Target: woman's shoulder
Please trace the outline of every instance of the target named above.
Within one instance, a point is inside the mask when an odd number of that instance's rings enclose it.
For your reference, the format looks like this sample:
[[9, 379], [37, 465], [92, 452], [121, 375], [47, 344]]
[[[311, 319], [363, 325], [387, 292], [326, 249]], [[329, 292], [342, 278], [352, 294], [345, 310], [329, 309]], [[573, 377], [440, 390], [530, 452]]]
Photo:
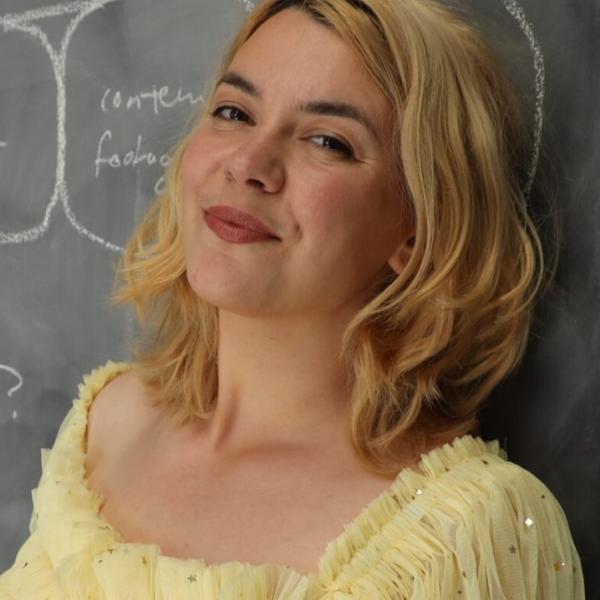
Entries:
[[510, 460], [506, 451], [499, 444], [498, 440], [485, 441], [479, 436], [465, 435], [425, 456], [422, 463], [429, 478], [428, 484], [441, 498], [445, 498], [449, 501], [461, 499], [471, 507], [476, 504], [493, 511], [494, 507], [500, 510], [507, 506], [513, 507], [518, 514], [523, 503], [535, 505], [540, 511], [549, 506], [552, 511], [556, 509], [560, 512], [560, 505], [548, 486], [530, 470], [523, 466]]
[[[505, 452], [501, 452], [497, 442], [485, 444], [480, 438], [465, 436], [431, 453], [424, 460], [426, 476], [413, 495], [409, 508], [411, 516], [419, 518], [408, 525], [406, 535], [398, 538], [405, 542], [408, 535], [420, 540], [433, 540], [430, 560], [436, 563], [434, 573], [445, 573], [447, 569], [458, 569], [457, 574], [471, 594], [479, 593], [489, 597], [524, 598], [584, 598], [580, 559], [572, 537], [567, 517], [559, 501], [548, 486], [530, 470], [507, 459]], [[427, 589], [423, 597], [441, 598], [438, 587], [441, 582], [434, 578], [426, 583], [433, 589]]]
[[84, 409], [87, 408], [86, 453], [88, 472], [94, 469], [99, 461], [108, 455], [122, 450], [135, 435], [139, 428], [143, 426], [148, 414], [145, 390], [135, 370], [133, 363], [114, 363], [110, 361], [105, 365], [100, 367], [84, 377], [84, 389], [80, 391], [80, 398], [84, 403]]
[[508, 459], [507, 452], [499, 446], [498, 440], [486, 442], [479, 437], [466, 435], [424, 456], [421, 464], [425, 474], [423, 496], [427, 506], [426, 512], [428, 520], [434, 520], [434, 515], [439, 518], [440, 531], [445, 529], [444, 523], [448, 520], [453, 522], [455, 526], [460, 523], [470, 531], [488, 532], [491, 536], [504, 535], [513, 529], [515, 538], [527, 534], [529, 541], [539, 535], [541, 539], [561, 537], [563, 542], [568, 535], [569, 527], [566, 515], [558, 499], [548, 485], [530, 470]]

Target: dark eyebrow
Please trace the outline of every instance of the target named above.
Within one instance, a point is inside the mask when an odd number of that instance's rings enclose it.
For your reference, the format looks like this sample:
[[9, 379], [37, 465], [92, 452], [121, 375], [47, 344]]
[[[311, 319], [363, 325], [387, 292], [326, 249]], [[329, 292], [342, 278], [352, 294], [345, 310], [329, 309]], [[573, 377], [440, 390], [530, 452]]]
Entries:
[[[369, 119], [360, 108], [348, 103], [333, 101], [310, 101], [312, 102], [301, 103], [296, 107], [299, 111], [311, 114], [326, 115], [341, 117], [352, 119], [360, 123], [369, 131], [376, 141], [380, 140], [376, 129]], [[238, 73], [229, 71], [219, 79], [214, 89], [222, 84], [227, 84], [237, 88], [249, 95], [261, 101], [262, 95], [255, 85]]]

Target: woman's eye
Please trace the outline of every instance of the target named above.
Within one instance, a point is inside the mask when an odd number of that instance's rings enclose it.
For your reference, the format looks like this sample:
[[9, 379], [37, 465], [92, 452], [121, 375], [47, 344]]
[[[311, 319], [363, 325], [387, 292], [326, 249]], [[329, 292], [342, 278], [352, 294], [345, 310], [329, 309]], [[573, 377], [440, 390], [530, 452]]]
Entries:
[[[334, 137], [325, 135], [317, 135], [310, 138], [314, 140], [322, 140], [317, 145], [326, 150], [338, 153], [347, 158], [353, 158], [354, 154], [351, 148], [346, 144]], [[210, 114], [214, 117], [226, 121], [250, 121], [250, 117], [242, 110], [234, 106], [226, 105], [217, 108]]]
[[225, 105], [217, 108], [211, 113], [212, 116], [223, 120], [228, 121], [249, 120], [248, 115], [240, 109], [234, 106]]
[[323, 148], [331, 151], [339, 153], [348, 158], [352, 158], [354, 155], [352, 149], [347, 145], [336, 138], [331, 136], [323, 135], [315, 135], [310, 139], [317, 140], [322, 140], [323, 143], [317, 144]]

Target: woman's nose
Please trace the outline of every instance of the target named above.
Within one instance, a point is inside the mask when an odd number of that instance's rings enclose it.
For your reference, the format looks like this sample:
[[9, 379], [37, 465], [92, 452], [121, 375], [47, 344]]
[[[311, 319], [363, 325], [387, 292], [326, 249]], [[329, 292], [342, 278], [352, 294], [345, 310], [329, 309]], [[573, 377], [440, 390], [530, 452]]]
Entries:
[[225, 162], [225, 169], [227, 178], [241, 184], [246, 184], [256, 187], [260, 187], [264, 192], [273, 193], [277, 192], [283, 187], [285, 179], [285, 170], [282, 158], [282, 148], [270, 137], [264, 136], [245, 140], [231, 152]]

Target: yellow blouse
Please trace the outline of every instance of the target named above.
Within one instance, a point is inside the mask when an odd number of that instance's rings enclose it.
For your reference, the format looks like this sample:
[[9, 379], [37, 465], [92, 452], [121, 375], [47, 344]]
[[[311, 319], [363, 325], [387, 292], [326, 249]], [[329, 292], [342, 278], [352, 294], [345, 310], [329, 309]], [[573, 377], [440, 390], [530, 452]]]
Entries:
[[584, 600], [584, 586], [581, 565], [563, 510], [548, 488], [530, 472], [509, 461], [497, 441], [485, 442], [480, 438], [467, 435], [421, 456], [420, 470], [403, 469], [389, 489], [370, 502], [337, 538], [328, 543], [316, 572], [306, 576], [287, 566], [270, 564], [257, 565], [235, 561], [207, 565], [203, 559], [179, 559], [164, 555], [156, 544], [129, 543], [98, 514], [102, 498], [88, 489], [85, 478], [86, 429], [88, 410], [96, 394], [110, 379], [130, 368], [132, 364], [110, 362], [87, 375], [79, 386], [79, 395], [62, 423], [52, 449], [42, 449], [42, 474], [37, 488], [32, 491], [33, 511], [29, 527], [30, 535], [17, 554], [14, 565], [0, 576], [0, 600], [147, 600], [321, 599], [500, 600]]

